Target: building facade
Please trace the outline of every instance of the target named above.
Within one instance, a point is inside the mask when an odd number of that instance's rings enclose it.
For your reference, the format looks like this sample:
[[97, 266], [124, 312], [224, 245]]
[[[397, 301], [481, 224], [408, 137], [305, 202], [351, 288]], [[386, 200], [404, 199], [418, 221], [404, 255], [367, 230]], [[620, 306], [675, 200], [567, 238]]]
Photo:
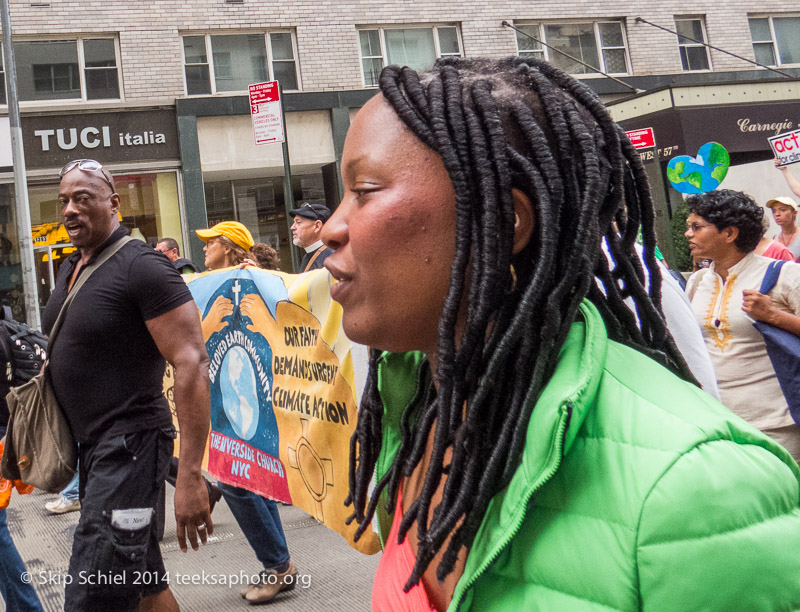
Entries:
[[[659, 118], [669, 125], [661, 91], [707, 92], [693, 109], [744, 104], [749, 91], [754, 104], [772, 106], [781, 119], [756, 121], [787, 132], [800, 124], [800, 93], [792, 79], [699, 44], [703, 41], [753, 61], [778, 68], [796, 79], [800, 74], [800, 11], [774, 0], [753, 4], [738, 0], [693, 3], [636, 1], [556, 2], [414, 0], [333, 2], [328, 0], [189, 0], [173, 1], [67, 0], [33, 1], [10, 0], [10, 9], [41, 303], [48, 298], [61, 257], [72, 249], [60, 227], [56, 195], [59, 169], [68, 159], [97, 158], [116, 176], [122, 203], [122, 223], [148, 242], [167, 235], [177, 239], [186, 255], [202, 264], [202, 245], [192, 231], [229, 218], [244, 222], [257, 240], [278, 247], [284, 269], [293, 269], [287, 205], [292, 201], [321, 202], [333, 208], [340, 199], [339, 160], [351, 117], [375, 92], [379, 70], [390, 62], [424, 68], [438, 57], [530, 55], [546, 59], [584, 80], [617, 109], [618, 119], [633, 130]], [[287, 181], [281, 144], [255, 146], [246, 92], [248, 84], [278, 79], [283, 90], [291, 181]], [[0, 244], [6, 252], [0, 266], [0, 297], [21, 311], [17, 242], [13, 219], [13, 174], [8, 166], [0, 168]], [[662, 147], [654, 151], [654, 178], [671, 154], [689, 154], [685, 137], [668, 156]], [[751, 146], [740, 162], [762, 164], [771, 159], [768, 147]], [[712, 99], [710, 89], [737, 83], [737, 97]], [[669, 215], [670, 195], [663, 193], [660, 215]], [[6, 112], [5, 88], [0, 91], [0, 116]], [[769, 175], [778, 190], [782, 179]]]

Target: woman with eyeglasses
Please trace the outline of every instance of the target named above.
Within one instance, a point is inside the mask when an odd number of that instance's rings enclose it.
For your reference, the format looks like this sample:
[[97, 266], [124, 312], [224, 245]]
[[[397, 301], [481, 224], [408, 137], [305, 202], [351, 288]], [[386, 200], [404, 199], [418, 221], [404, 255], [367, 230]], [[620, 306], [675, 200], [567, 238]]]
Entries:
[[[335, 280], [330, 296], [342, 305], [344, 330], [352, 340], [372, 347], [369, 373], [352, 442], [349, 502], [361, 534], [376, 516], [385, 546], [371, 594], [374, 610], [772, 610], [800, 604], [800, 507], [800, 470], [785, 450], [739, 419], [696, 386], [663, 321], [650, 194], [640, 158], [590, 88], [541, 60], [516, 57], [502, 60], [446, 58], [424, 73], [391, 65], [380, 74], [380, 92], [361, 109], [349, 128], [342, 159], [344, 198], [323, 229], [322, 239], [335, 251], [325, 263]], [[633, 244], [641, 226], [650, 281], [647, 285]], [[633, 298], [641, 327], [623, 300]], [[600, 250], [605, 236], [612, 265]]]
[[692, 255], [712, 259], [711, 267], [695, 272], [687, 284], [687, 292], [697, 319], [701, 326], [717, 377], [721, 400], [729, 409], [783, 445], [796, 460], [800, 460], [800, 430], [790, 415], [787, 402], [780, 387], [762, 335], [752, 324], [752, 320], [764, 321], [800, 336], [800, 265], [788, 261], [783, 265], [775, 288], [766, 296], [759, 291], [768, 266], [774, 260], [754, 253], [762, 237], [764, 210], [747, 194], [730, 190], [718, 190], [686, 199], [690, 214], [687, 219], [686, 235]]

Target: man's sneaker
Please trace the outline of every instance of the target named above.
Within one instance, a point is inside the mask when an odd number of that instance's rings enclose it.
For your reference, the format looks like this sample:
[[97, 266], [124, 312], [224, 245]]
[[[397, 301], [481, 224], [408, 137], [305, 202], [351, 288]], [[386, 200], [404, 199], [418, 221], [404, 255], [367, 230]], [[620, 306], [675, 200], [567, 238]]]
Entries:
[[81, 506], [80, 501], [76, 499], [73, 501], [61, 496], [57, 500], [45, 503], [46, 510], [52, 514], [62, 514], [80, 510]]
[[249, 590], [246, 592], [245, 597], [249, 604], [253, 605], [266, 603], [270, 601], [281, 592], [285, 591], [289, 591], [295, 588], [297, 579], [297, 571], [295, 566], [290, 561], [288, 569], [285, 572], [279, 573], [274, 570], [262, 570], [259, 583], [250, 586]]

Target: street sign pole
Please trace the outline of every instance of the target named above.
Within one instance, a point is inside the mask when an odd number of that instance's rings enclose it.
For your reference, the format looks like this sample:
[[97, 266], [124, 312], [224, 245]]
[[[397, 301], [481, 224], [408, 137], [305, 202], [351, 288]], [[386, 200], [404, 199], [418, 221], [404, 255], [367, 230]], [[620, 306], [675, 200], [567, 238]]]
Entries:
[[13, 52], [9, 4], [7, 0], [0, 0], [0, 15], [5, 65], [6, 83], [15, 190], [15, 217], [20, 255], [26, 322], [32, 328], [41, 329], [41, 325], [38, 306], [38, 287], [36, 279], [29, 204], [25, 161], [16, 85], [16, 69]]
[[676, 252], [671, 230], [671, 218], [667, 196], [668, 192], [664, 184], [659, 156], [660, 149], [656, 149], [655, 130], [651, 127], [624, 132], [639, 154], [641, 159], [651, 187], [650, 191], [654, 207], [654, 223], [657, 243], [668, 263], [674, 265]]
[[280, 103], [282, 122], [285, 136], [282, 144], [282, 148], [284, 168], [284, 197], [285, 207], [287, 212], [286, 219], [288, 227], [289, 242], [289, 246], [292, 258], [293, 271], [300, 272], [300, 260], [298, 254], [298, 250], [295, 246], [292, 240], [291, 226], [293, 221], [288, 212], [294, 208], [294, 199], [292, 185], [291, 169], [288, 145], [288, 133], [286, 129], [285, 112], [284, 108], [282, 87], [279, 82]]
[[[285, 114], [282, 101], [283, 95], [281, 85], [276, 81], [252, 84], [248, 88], [255, 143], [257, 145], [276, 143], [281, 142], [284, 166], [284, 202], [287, 213], [286, 218], [287, 226], [291, 228], [292, 222], [288, 213], [294, 206], [294, 201], [291, 177], [291, 169], [288, 146], [288, 137], [286, 130]], [[300, 262], [297, 250], [291, 241], [289, 245], [294, 272], [298, 271]]]

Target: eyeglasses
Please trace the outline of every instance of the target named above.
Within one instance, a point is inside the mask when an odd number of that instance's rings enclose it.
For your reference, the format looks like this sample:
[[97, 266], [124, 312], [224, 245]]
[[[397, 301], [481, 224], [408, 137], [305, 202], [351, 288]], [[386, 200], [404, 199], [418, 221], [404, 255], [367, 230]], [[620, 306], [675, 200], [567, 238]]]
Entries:
[[691, 231], [692, 233], [696, 233], [703, 229], [707, 227], [711, 224], [708, 224], [690, 223], [692, 224], [687, 224], [686, 227], [687, 231]]
[[61, 178], [68, 173], [77, 167], [81, 170], [89, 172], [99, 172], [104, 180], [108, 185], [114, 194], [116, 191], [110, 177], [107, 172], [100, 163], [95, 160], [89, 159], [79, 159], [68, 162], [60, 171], [59, 176]]

